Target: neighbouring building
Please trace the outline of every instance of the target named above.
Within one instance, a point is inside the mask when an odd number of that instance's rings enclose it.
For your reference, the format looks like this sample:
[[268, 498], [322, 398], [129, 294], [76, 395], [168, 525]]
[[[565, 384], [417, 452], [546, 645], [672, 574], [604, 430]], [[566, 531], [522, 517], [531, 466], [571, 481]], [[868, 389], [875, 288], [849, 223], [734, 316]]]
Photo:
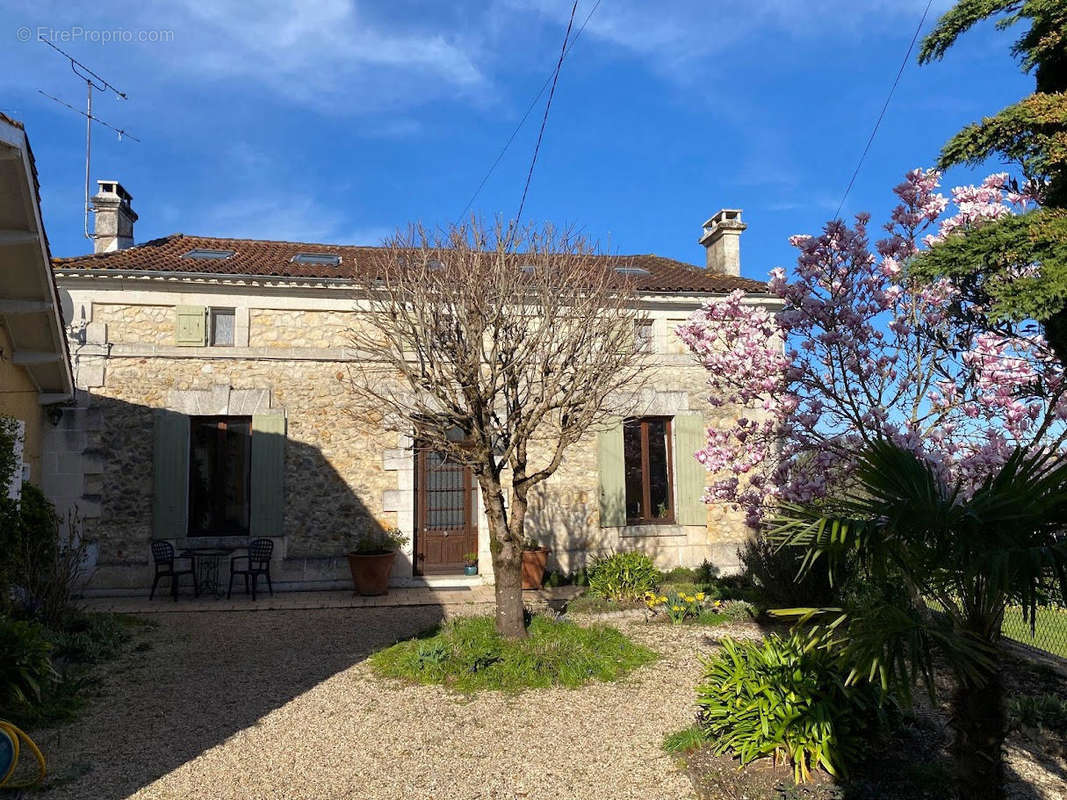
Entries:
[[[116, 181], [101, 181], [95, 198], [95, 254], [54, 260], [55, 279], [71, 299], [74, 324], [69, 328], [80, 401], [70, 412], [92, 415], [82, 461], [99, 470], [88, 482], [95, 500], [87, 532], [99, 545], [92, 588], [98, 591], [143, 590], [150, 581], [149, 540], [231, 546], [262, 535], [275, 541], [274, 587], [323, 588], [348, 585], [344, 556], [356, 534], [370, 525], [397, 526], [413, 538], [393, 570], [396, 585], [461, 573], [460, 549], [480, 552], [481, 579], [491, 580], [487, 530], [472, 475], [427, 453], [415, 453], [411, 439], [358, 425], [348, 413], [352, 405], [343, 380], [354, 355], [347, 334], [361, 310], [356, 295], [362, 268], [374, 248], [222, 238], [176, 234], [133, 246], [133, 199]], [[593, 555], [621, 549], [645, 549], [664, 567], [699, 564], [706, 559], [729, 571], [747, 531], [740, 513], [701, 502], [708, 475], [692, 456], [724, 410], [708, 408], [705, 372], [690, 357], [673, 329], [705, 300], [742, 288], [754, 303], [775, 304], [764, 283], [740, 277], [738, 239], [745, 228], [738, 210], [722, 210], [707, 222], [702, 233], [708, 265], [703, 268], [652, 255], [604, 256], [604, 264], [636, 276], [646, 320], [635, 333], [637, 343], [654, 355], [642, 418], [625, 420], [573, 447], [559, 472], [543, 486], [528, 523], [528, 532], [552, 550], [554, 568], [572, 572]], [[463, 547], [435, 546], [446, 532]]]
[[83, 492], [54, 479], [58, 471], [57, 441], [51, 420], [58, 419], [57, 405], [73, 398], [73, 380], [58, 293], [50, 265], [50, 253], [41, 215], [36, 167], [23, 125], [0, 113], [0, 423], [14, 431], [18, 464], [11, 486], [0, 486], [0, 491], [16, 497], [24, 480], [39, 484], [58, 505], [66, 506]]

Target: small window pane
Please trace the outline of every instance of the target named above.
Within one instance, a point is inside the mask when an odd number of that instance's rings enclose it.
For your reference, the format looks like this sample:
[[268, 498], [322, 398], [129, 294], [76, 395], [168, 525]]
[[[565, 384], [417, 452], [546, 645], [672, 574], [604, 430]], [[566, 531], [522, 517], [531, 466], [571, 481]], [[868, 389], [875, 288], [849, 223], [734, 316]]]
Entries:
[[211, 345], [216, 346], [234, 346], [234, 331], [235, 313], [234, 309], [211, 309]]
[[634, 320], [634, 338], [635, 352], [641, 354], [652, 353], [652, 320]]
[[642, 460], [641, 423], [636, 420], [625, 422], [624, 427], [624, 446], [626, 501], [626, 511], [628, 519], [638, 519], [644, 516], [643, 511], [643, 488], [644, 482]]

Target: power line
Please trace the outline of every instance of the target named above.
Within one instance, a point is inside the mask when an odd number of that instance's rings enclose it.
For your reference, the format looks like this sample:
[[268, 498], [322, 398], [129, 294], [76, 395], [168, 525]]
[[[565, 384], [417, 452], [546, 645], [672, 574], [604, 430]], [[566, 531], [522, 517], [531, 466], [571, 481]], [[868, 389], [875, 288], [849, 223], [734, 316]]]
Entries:
[[[525, 124], [532, 111], [545, 92], [553, 82], [559, 71], [555, 71], [547, 78], [531, 101], [519, 122], [513, 130], [463, 209], [457, 217], [457, 225], [469, 210], [506, 153], [519, 132]], [[565, 44], [564, 51], [564, 56], [572, 50], [599, 6], [603, 0], [597, 0], [570, 42]]]
[[910, 60], [911, 54], [930, 10], [933, 0], [929, 0], [913, 36], [906, 53], [883, 106], [864, 148], [833, 218], [838, 218], [845, 201], [852, 188], [875, 137], [904, 71]]
[[553, 76], [551, 86], [525, 183], [517, 213], [514, 222], [514, 230], [518, 229], [531, 180], [546, 126], [548, 117], [562, 65], [565, 56], [577, 6], [579, 0], [574, 0], [561, 51]]

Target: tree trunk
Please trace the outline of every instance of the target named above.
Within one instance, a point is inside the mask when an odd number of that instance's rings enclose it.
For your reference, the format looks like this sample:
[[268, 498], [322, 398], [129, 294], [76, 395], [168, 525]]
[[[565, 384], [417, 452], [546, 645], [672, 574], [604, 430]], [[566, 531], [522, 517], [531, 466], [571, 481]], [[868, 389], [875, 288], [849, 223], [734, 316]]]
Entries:
[[970, 800], [996, 800], [1001, 797], [1003, 780], [1002, 751], [1005, 724], [1002, 677], [998, 666], [987, 678], [986, 683], [980, 687], [959, 685], [954, 692], [951, 701], [952, 725], [956, 734], [952, 750], [957, 776], [957, 784], [961, 797]]
[[510, 639], [527, 638], [522, 591], [521, 569], [522, 559], [522, 538], [516, 540], [509, 529], [507, 511], [502, 489], [499, 482], [484, 478], [480, 483], [489, 527], [495, 583], [496, 617], [496, 629], [499, 634]]

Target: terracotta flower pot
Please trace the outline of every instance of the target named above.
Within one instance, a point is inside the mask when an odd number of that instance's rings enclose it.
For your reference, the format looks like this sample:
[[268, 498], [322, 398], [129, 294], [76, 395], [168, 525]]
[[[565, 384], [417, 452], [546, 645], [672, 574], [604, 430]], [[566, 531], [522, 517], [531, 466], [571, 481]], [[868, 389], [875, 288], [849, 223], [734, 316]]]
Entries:
[[524, 550], [522, 554], [522, 589], [541, 589], [547, 564], [548, 549], [543, 547], [535, 550]]
[[354, 586], [357, 593], [364, 596], [385, 595], [388, 591], [388, 583], [396, 553], [390, 552], [371, 554], [364, 554], [349, 552], [347, 557]]

